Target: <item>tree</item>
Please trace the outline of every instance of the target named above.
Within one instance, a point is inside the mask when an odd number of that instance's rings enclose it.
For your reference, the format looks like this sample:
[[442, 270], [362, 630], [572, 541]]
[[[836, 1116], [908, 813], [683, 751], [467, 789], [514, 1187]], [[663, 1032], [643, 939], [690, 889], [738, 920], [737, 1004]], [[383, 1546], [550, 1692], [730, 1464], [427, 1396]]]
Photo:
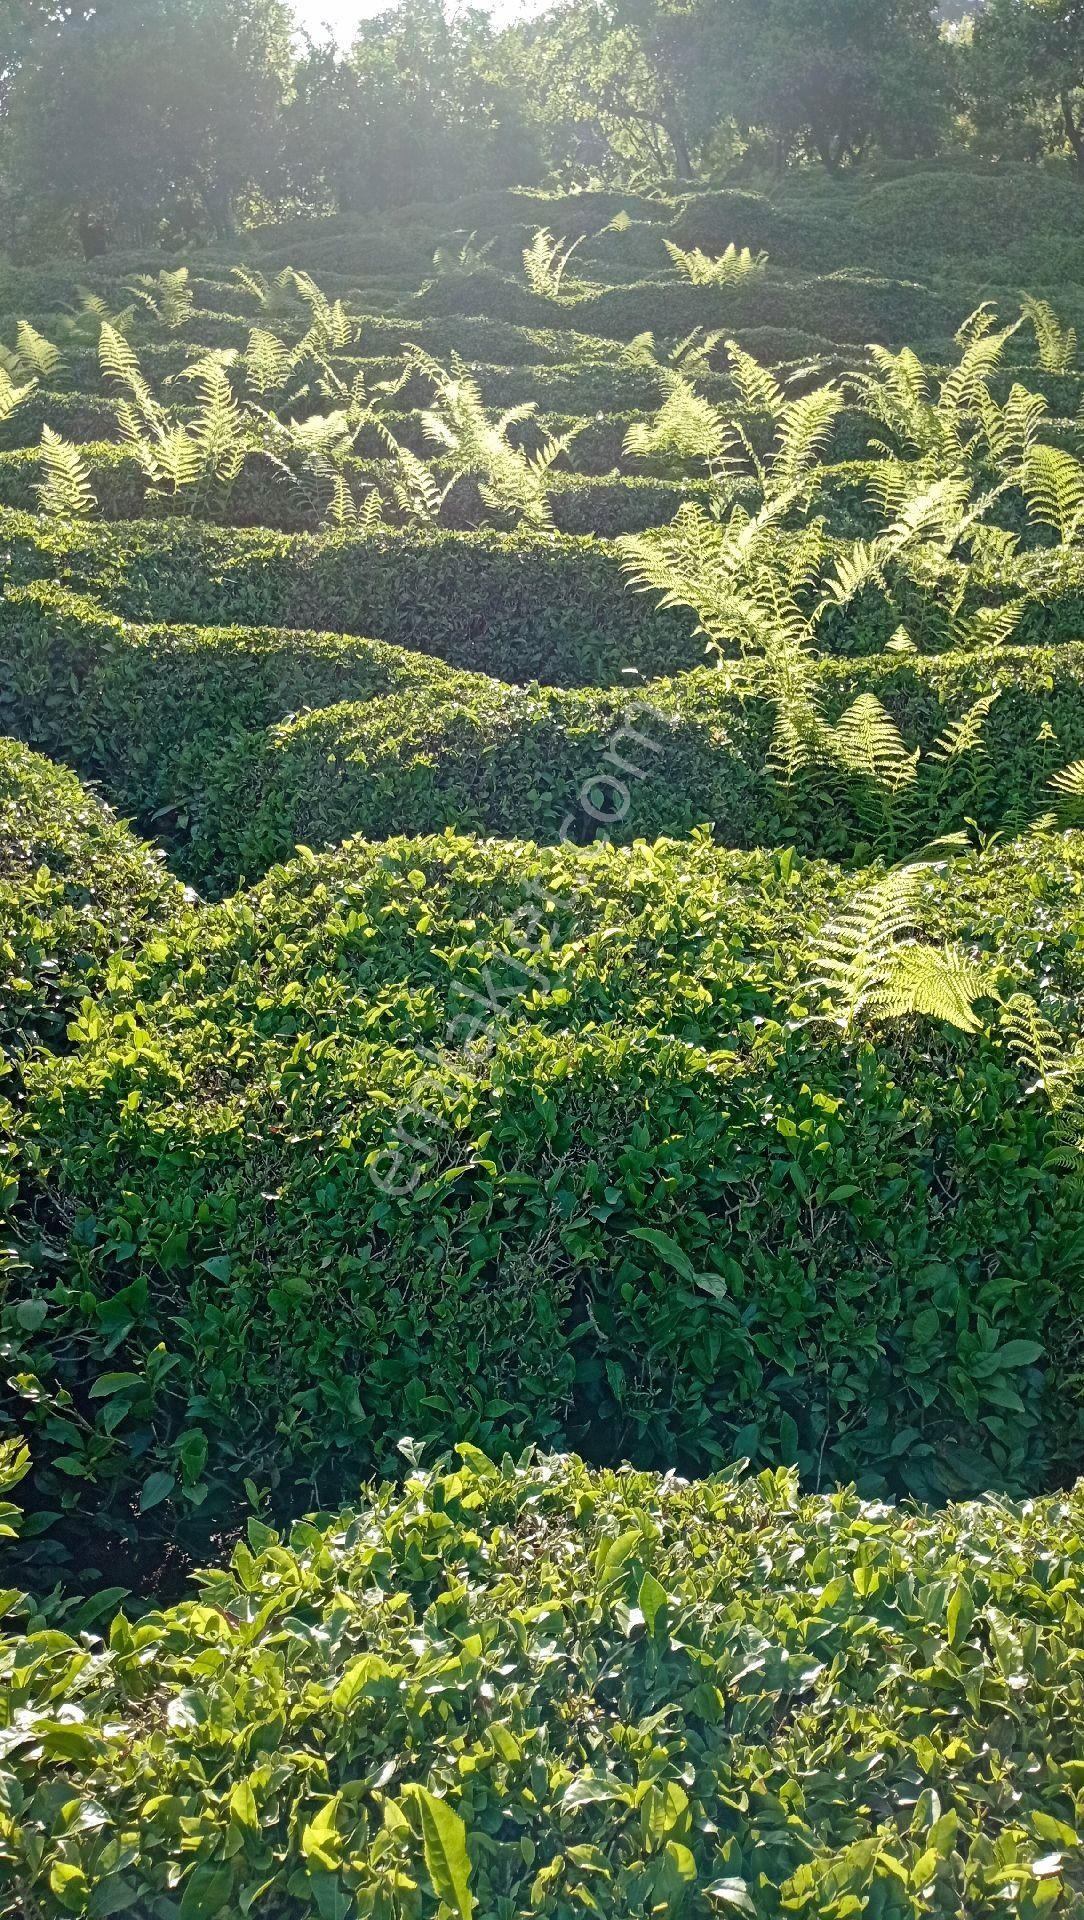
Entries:
[[726, 0], [572, 0], [517, 31], [532, 98], [546, 134], [550, 161], [559, 167], [570, 162], [603, 172], [630, 163], [687, 178], [693, 173], [697, 153], [720, 118], [720, 92], [726, 48], [723, 26]]
[[896, 157], [914, 157], [934, 150], [943, 126], [947, 85], [946, 59], [933, 0], [731, 0], [728, 24], [729, 63], [726, 104], [739, 124], [766, 129], [775, 138], [781, 163], [809, 151], [831, 171], [863, 157], [873, 146]]
[[975, 20], [969, 69], [973, 110], [980, 146], [1000, 157], [1038, 150], [1069, 150], [1076, 168], [1084, 174], [1084, 0], [991, 0]]
[[10, 85], [10, 170], [23, 195], [44, 208], [62, 208], [73, 216], [105, 218], [116, 228], [148, 238], [162, 219], [201, 220], [219, 234], [231, 231], [238, 197], [264, 176], [273, 159], [278, 119], [290, 72], [293, 19], [284, 0], [97, 0], [92, 11], [40, 9]]
[[360, 24], [354, 44], [345, 57], [331, 44], [308, 44], [296, 68], [293, 100], [287, 114], [285, 168], [292, 191], [343, 211], [429, 199], [447, 199], [483, 186], [531, 182], [538, 169], [514, 75], [509, 72], [487, 16], [470, 8], [448, 17], [439, 0], [402, 0], [399, 5]]

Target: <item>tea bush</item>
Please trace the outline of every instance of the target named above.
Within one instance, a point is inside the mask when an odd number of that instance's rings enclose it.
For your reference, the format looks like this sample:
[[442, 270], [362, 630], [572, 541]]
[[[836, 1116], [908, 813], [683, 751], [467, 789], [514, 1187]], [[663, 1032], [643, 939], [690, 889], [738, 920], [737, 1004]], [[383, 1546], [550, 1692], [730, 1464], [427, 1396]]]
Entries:
[[[496, 1920], [576, 1916], [1075, 1914], [1081, 1907], [1081, 1489], [1084, 1255], [1084, 458], [1080, 193], [1052, 175], [968, 165], [787, 178], [768, 194], [664, 183], [648, 194], [487, 192], [378, 219], [278, 223], [193, 256], [187, 281], [166, 254], [0, 272], [0, 952], [0, 1916], [168, 1920]], [[769, 256], [738, 286], [682, 284], [670, 248]]]
[[108, 1628], [105, 1644], [41, 1630], [3, 1648], [17, 1736], [9, 1742], [0, 1825], [1, 1913], [227, 1916], [261, 1905], [282, 1916], [393, 1912], [487, 1914], [709, 1915], [1014, 1913], [1026, 1920], [1077, 1906], [1081, 1782], [1077, 1651], [1084, 1600], [1083, 1497], [952, 1506], [938, 1516], [863, 1504], [851, 1492], [802, 1496], [788, 1471], [688, 1484], [551, 1458], [498, 1467], [469, 1447], [460, 1460], [367, 1495], [358, 1509], [295, 1526], [282, 1538], [254, 1518], [228, 1569], [203, 1575], [196, 1597]]
[[[703, 841], [607, 850], [537, 850], [444, 837], [312, 854], [119, 963], [70, 1028], [75, 1050], [28, 1060], [19, 1137], [27, 1261], [10, 1297], [46, 1300], [48, 1315], [21, 1344], [19, 1372], [36, 1380], [20, 1415], [35, 1452], [34, 1504], [77, 1515], [93, 1489], [100, 1538], [200, 1540], [233, 1518], [244, 1478], [295, 1505], [304, 1487], [333, 1500], [406, 1432], [518, 1444], [535, 1435], [602, 1452], [702, 1466], [737, 1453], [924, 1495], [1037, 1481], [1078, 1443], [1079, 1407], [1071, 1387], [1084, 1221], [1079, 1197], [1045, 1161], [1048, 1119], [999, 1041], [936, 1031], [873, 1046], [809, 1018], [802, 988], [823, 923], [862, 883], [780, 856], [724, 854]], [[927, 882], [926, 922], [987, 955], [1004, 987], [1031, 983], [1074, 1031], [1084, 838], [1027, 841]], [[57, 1413], [58, 1393], [89, 1412], [80, 1424]]]
[[[769, 761], [777, 716], [770, 680], [755, 663], [723, 673], [705, 669], [621, 691], [525, 689], [455, 670], [422, 655], [348, 637], [272, 630], [133, 626], [55, 588], [13, 589], [0, 603], [0, 724], [101, 782], [114, 802], [165, 838], [189, 879], [215, 892], [292, 855], [297, 842], [320, 848], [357, 833], [379, 838], [456, 828], [544, 842], [682, 835], [707, 822], [722, 844], [739, 847], [792, 842], [806, 851], [847, 857], [869, 837], [865, 791], [818, 781], [810, 790], [785, 788]], [[1084, 754], [1081, 645], [819, 663], [816, 682], [832, 722], [861, 694], [875, 693], [909, 742], [927, 749], [981, 697], [996, 693], [980, 749], [901, 817], [893, 845], [899, 854], [970, 818], [987, 830], [1022, 827], [1048, 809], [1050, 775]]]

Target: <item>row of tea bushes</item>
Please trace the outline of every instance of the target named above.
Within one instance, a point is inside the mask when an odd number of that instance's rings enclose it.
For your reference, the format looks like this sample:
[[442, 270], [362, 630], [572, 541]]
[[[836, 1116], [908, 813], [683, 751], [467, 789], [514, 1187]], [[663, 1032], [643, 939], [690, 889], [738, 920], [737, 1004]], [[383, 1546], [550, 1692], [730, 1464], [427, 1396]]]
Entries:
[[984, 831], [1022, 829], [1051, 807], [1050, 776], [1084, 754], [1084, 649], [1080, 643], [929, 656], [886, 654], [860, 662], [823, 659], [813, 677], [825, 716], [833, 723], [860, 693], [880, 699], [908, 745], [926, 750], [980, 700], [995, 695], [978, 747], [947, 768], [925, 758], [913, 783], [895, 793], [875, 781], [824, 772], [788, 790], [772, 770], [770, 752], [778, 712], [763, 668], [706, 669], [621, 690], [519, 688], [378, 642], [272, 629], [139, 627], [55, 588], [12, 589], [0, 602], [0, 726], [101, 782], [113, 803], [165, 838], [190, 880], [216, 892], [291, 856], [299, 841], [317, 849], [356, 834], [374, 838], [455, 828], [533, 840], [652, 839], [710, 824], [718, 841], [738, 848], [792, 842], [806, 851], [848, 858], [864, 843], [897, 856], [971, 819]]
[[[1040, 1482], [1079, 1446], [1080, 1410], [1071, 1385], [1084, 1224], [1079, 1193], [1047, 1161], [1048, 1117], [999, 1039], [925, 1027], [871, 1044], [809, 1017], [820, 995], [808, 987], [824, 923], [868, 882], [786, 856], [725, 854], [704, 841], [577, 852], [447, 837], [347, 846], [273, 871], [256, 891], [161, 928], [132, 960], [117, 959], [69, 1027], [67, 1052], [26, 1057], [14, 1130], [23, 1267], [12, 1279], [4, 1313], [17, 1419], [35, 1448], [34, 1507], [58, 1515], [62, 1543], [94, 1499], [100, 1541], [151, 1551], [157, 1534], [193, 1549], [234, 1518], [246, 1478], [295, 1512], [304, 1486], [336, 1500], [353, 1477], [384, 1462], [402, 1432], [503, 1443], [536, 1436], [694, 1468], [744, 1451], [759, 1461], [796, 1460], [804, 1472], [928, 1494]], [[928, 877], [922, 910], [933, 941], [954, 936], [987, 960], [993, 982], [1033, 988], [1070, 1035], [1075, 1031], [1084, 840], [1026, 840]]]
[[587, 1469], [574, 1458], [495, 1464], [470, 1447], [459, 1460], [368, 1494], [356, 1509], [297, 1524], [282, 1539], [256, 1518], [227, 1568], [202, 1575], [198, 1594], [80, 1640], [44, 1630], [0, 1643], [10, 1706], [0, 1824], [0, 1911], [11, 1920], [135, 1912], [149, 1920], [225, 1920], [262, 1908], [291, 1920], [313, 1915], [604, 1916], [821, 1916], [1067, 1915], [1078, 1910], [1084, 1787], [1079, 1746], [1079, 1643], [1084, 1610], [1084, 1496], [986, 1502], [931, 1513], [862, 1503], [850, 1492], [800, 1496], [792, 1473], [726, 1474], [700, 1484]]

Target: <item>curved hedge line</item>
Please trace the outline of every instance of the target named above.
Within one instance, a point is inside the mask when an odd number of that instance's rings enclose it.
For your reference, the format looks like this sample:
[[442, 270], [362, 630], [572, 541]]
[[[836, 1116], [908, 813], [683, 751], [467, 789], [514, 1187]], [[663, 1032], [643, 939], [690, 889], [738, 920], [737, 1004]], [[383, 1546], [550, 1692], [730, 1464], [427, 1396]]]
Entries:
[[[1084, 1200], [1045, 1160], [1048, 1121], [997, 1040], [929, 1030], [856, 1043], [800, 1017], [821, 923], [866, 882], [776, 856], [724, 854], [703, 841], [581, 851], [471, 842], [449, 836], [308, 854], [258, 887], [152, 940], [79, 1015], [71, 1054], [27, 1060], [19, 1209], [29, 1265], [8, 1291], [12, 1373], [36, 1382], [9, 1407], [35, 1450], [34, 1507], [77, 1517], [94, 1497], [100, 1541], [195, 1548], [233, 1520], [246, 1476], [288, 1511], [304, 1498], [338, 1499], [357, 1473], [385, 1463], [402, 1432], [503, 1443], [559, 1437], [592, 1451], [701, 1466], [739, 1452], [834, 1477], [940, 1495], [997, 1484], [1035, 1487], [1081, 1440], [1073, 1368], [1084, 1245]], [[1080, 994], [1084, 835], [1020, 842], [927, 881], [928, 925], [976, 946], [1073, 1026]], [[19, 1302], [46, 1299], [47, 1316], [20, 1332]]]
[[[298, 1524], [282, 1539], [256, 1519], [228, 1568], [203, 1575], [198, 1595], [106, 1629], [106, 1645], [41, 1631], [2, 1646], [13, 1712], [33, 1717], [34, 1738], [14, 1742], [0, 1827], [1, 1913], [11, 1916], [133, 1911], [228, 1920], [258, 1901], [285, 1920], [347, 1912], [540, 1916], [740, 1913], [769, 1920], [797, 1911], [928, 1915], [1010, 1909], [1024, 1920], [1074, 1909], [1080, 1779], [1076, 1623], [1084, 1603], [1084, 1496], [954, 1507], [939, 1515], [864, 1505], [850, 1492], [801, 1497], [788, 1472], [694, 1484], [588, 1470], [574, 1458], [497, 1467], [471, 1448], [462, 1461], [375, 1491], [355, 1510]], [[58, 1717], [56, 1697], [78, 1697], [79, 1719]]]
[[0, 545], [12, 584], [49, 579], [78, 593], [90, 593], [127, 619], [285, 627], [368, 635], [509, 681], [596, 685], [625, 683], [631, 667], [645, 677], [698, 665], [704, 655], [691, 613], [657, 610], [647, 597], [629, 592], [613, 545], [569, 536], [414, 531], [318, 536], [216, 528], [194, 522], [46, 525], [26, 515], [0, 511]]
[[[142, 942], [154, 929], [174, 926], [183, 907], [183, 889], [163, 868], [163, 855], [137, 842], [102, 802], [90, 795], [71, 771], [53, 764], [12, 740], [0, 738], [0, 1046], [62, 1043], [65, 1022], [81, 996], [101, 984], [109, 958]], [[9, 1081], [0, 1086], [0, 1107], [12, 1088]]]
[[[218, 528], [195, 522], [45, 524], [29, 515], [0, 510], [0, 549], [11, 585], [47, 580], [95, 598], [123, 617], [137, 621], [284, 627], [366, 635], [508, 681], [604, 687], [686, 671], [704, 660], [692, 613], [657, 607], [652, 596], [629, 592], [620, 556], [611, 542], [568, 535], [414, 530], [320, 536]], [[1076, 548], [1026, 552], [1004, 567], [970, 568], [973, 600], [1025, 600], [1015, 639], [1023, 645], [1050, 645], [1084, 636], [1084, 558]], [[875, 596], [823, 625], [822, 639], [832, 652], [863, 657], [883, 651], [899, 619], [887, 602]]]
[[[807, 852], [848, 857], [869, 835], [868, 794], [823, 781], [787, 794], [767, 764], [776, 712], [756, 667], [698, 671], [624, 690], [521, 689], [377, 642], [277, 630], [132, 626], [56, 589], [32, 587], [0, 598], [0, 725], [101, 781], [114, 802], [168, 840], [190, 879], [218, 890], [290, 856], [299, 842], [318, 848], [358, 833], [374, 838], [455, 828], [543, 842], [683, 835], [708, 822], [720, 843], [737, 848], [793, 841]], [[897, 854], [971, 818], [983, 829], [1018, 829], [1050, 805], [1049, 776], [1084, 754], [1084, 643], [933, 657], [883, 655], [861, 662], [824, 659], [816, 669], [823, 708], [833, 722], [858, 693], [874, 692], [910, 743], [926, 749], [983, 694], [999, 695], [986, 721], [984, 753], [961, 762], [952, 781], [920, 790], [899, 826]]]

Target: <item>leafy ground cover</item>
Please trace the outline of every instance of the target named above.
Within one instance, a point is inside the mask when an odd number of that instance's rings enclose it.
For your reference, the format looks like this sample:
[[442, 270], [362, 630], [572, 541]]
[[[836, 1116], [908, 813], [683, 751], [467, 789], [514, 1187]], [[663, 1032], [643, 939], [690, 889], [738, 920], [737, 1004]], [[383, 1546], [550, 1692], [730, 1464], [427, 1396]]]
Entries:
[[56, 1914], [485, 1916], [1079, 1911], [1079, 1493], [1082, 1426], [1084, 654], [1081, 200], [1057, 181], [918, 171], [868, 184], [672, 197], [490, 194], [381, 225], [295, 223], [178, 265], [147, 258], [3, 275], [0, 452], [0, 1244], [3, 1444], [9, 1631], [0, 1644], [0, 1912]]
[[227, 1569], [202, 1576], [199, 1593], [176, 1607], [113, 1623], [107, 1645], [40, 1630], [8, 1653], [12, 1713], [0, 1850], [7, 1863], [6, 1911], [331, 1914], [421, 1913], [639, 1916], [647, 1911], [833, 1915], [1074, 1912], [1079, 1896], [1079, 1650], [1083, 1548], [1080, 1496], [949, 1508], [938, 1517], [863, 1504], [851, 1493], [800, 1497], [791, 1472], [690, 1485], [548, 1459], [520, 1469], [466, 1449], [462, 1464], [371, 1494], [357, 1511], [295, 1525], [283, 1539], [255, 1520]]

